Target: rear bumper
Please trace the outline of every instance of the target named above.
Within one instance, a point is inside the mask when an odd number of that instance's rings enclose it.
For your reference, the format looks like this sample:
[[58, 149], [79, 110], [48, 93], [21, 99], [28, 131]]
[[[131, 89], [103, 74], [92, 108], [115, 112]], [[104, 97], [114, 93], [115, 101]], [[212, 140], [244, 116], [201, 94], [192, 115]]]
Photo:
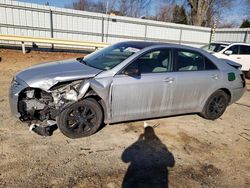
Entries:
[[246, 87], [242, 88], [238, 88], [232, 89], [231, 94], [231, 99], [230, 103], [233, 103], [239, 100], [243, 95], [246, 90]]
[[20, 113], [18, 111], [18, 101], [19, 95], [21, 91], [28, 87], [28, 85], [23, 81], [17, 78], [16, 78], [12, 80], [11, 85], [9, 92], [9, 102], [10, 108], [12, 115], [13, 115], [17, 118], [19, 118], [20, 117]]

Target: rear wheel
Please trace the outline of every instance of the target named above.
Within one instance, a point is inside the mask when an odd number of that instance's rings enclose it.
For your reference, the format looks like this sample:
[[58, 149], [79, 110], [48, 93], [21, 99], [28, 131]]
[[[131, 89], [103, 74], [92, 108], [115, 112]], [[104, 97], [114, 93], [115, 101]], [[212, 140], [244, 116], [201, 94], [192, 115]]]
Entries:
[[224, 91], [220, 90], [218, 90], [210, 96], [206, 103], [202, 113], [201, 112], [201, 116], [205, 118], [205, 119], [214, 120], [220, 117], [225, 111], [228, 104], [228, 96]]
[[66, 136], [70, 138], [79, 138], [89, 136], [95, 133], [100, 127], [102, 123], [103, 119], [103, 113], [101, 107], [99, 103], [93, 99], [85, 99], [83, 100], [75, 103], [64, 109], [58, 117], [57, 120], [58, 126], [62, 133]]

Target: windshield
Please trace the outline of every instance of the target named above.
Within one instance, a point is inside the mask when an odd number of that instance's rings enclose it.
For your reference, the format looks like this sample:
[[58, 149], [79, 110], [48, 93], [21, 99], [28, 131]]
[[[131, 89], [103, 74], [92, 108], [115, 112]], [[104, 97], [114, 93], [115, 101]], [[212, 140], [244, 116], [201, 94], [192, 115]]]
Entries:
[[92, 67], [103, 70], [109, 70], [111, 69], [135, 53], [141, 50], [141, 48], [134, 46], [128, 43], [117, 43], [119, 44], [112, 45], [101, 50], [99, 50], [85, 57], [82, 61], [84, 63]]
[[215, 43], [211, 43], [202, 47], [201, 48], [207, 51], [218, 52], [222, 50], [227, 46], [229, 45], [227, 44]]

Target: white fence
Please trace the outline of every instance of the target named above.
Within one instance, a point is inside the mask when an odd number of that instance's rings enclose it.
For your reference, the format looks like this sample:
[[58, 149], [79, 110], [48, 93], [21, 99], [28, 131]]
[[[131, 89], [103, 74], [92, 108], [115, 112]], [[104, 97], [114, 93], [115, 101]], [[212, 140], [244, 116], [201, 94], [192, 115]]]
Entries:
[[146, 40], [167, 42], [174, 43], [186, 44], [195, 46], [199, 46], [208, 43], [210, 38], [210, 28], [198, 27], [162, 22], [133, 18], [118, 16], [109, 16], [104, 14], [60, 8], [34, 4], [7, 0], [0, 0], [0, 34], [10, 34], [26, 36], [41, 37], [51, 37], [64, 39], [90, 41], [97, 42], [105, 42], [112, 43], [124, 40]]
[[215, 41], [235, 42], [241, 42], [250, 43], [250, 28], [243, 29], [237, 28], [228, 28], [226, 29], [218, 29], [215, 34]]
[[[184, 25], [133, 18], [118, 16], [109, 16], [104, 14], [60, 8], [42, 5], [6, 0], [0, 0], [0, 34], [6, 34], [26, 36], [37, 37], [49, 37], [62, 39], [77, 40], [93, 42], [105, 42], [112, 43], [124, 40], [145, 40], [166, 42], [184, 44], [198, 47], [208, 43], [211, 37], [211, 28]], [[217, 30], [215, 37], [216, 40], [227, 40], [227, 30]], [[245, 32], [238, 34], [243, 36], [238, 38], [244, 40]]]

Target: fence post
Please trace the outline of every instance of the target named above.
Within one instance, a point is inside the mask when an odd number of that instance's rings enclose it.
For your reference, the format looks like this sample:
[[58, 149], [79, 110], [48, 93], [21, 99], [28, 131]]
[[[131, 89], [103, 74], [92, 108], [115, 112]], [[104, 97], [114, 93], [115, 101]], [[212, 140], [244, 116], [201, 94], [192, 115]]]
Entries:
[[246, 43], [247, 42], [248, 32], [249, 31], [246, 31], [244, 37], [244, 41], [242, 42]]
[[26, 54], [25, 46], [24, 42], [21, 42], [22, 50], [23, 54]]
[[[53, 29], [53, 13], [51, 9], [50, 12], [50, 28], [51, 38], [54, 38]], [[53, 51], [54, 47], [54, 45], [53, 43], [51, 48], [52, 48]]]
[[182, 40], [182, 30], [184, 29], [180, 28], [180, 35], [179, 40], [179, 44], [181, 44]]
[[102, 37], [101, 41], [104, 42], [104, 17], [102, 17]]
[[145, 21], [145, 27], [144, 40], [145, 42], [147, 39], [147, 23]]
[[110, 20], [113, 20], [111, 19], [110, 19], [110, 15], [112, 14], [108, 14], [108, 17], [106, 19], [106, 35], [105, 33], [106, 38], [105, 42], [108, 43], [109, 31], [109, 24]]
[[212, 41], [213, 33], [213, 29], [211, 27], [210, 34], [209, 43], [213, 42]]
[[215, 34], [217, 26], [217, 18], [216, 16], [215, 21], [212, 28], [211, 29], [210, 39], [209, 43], [213, 42], [215, 37]]

